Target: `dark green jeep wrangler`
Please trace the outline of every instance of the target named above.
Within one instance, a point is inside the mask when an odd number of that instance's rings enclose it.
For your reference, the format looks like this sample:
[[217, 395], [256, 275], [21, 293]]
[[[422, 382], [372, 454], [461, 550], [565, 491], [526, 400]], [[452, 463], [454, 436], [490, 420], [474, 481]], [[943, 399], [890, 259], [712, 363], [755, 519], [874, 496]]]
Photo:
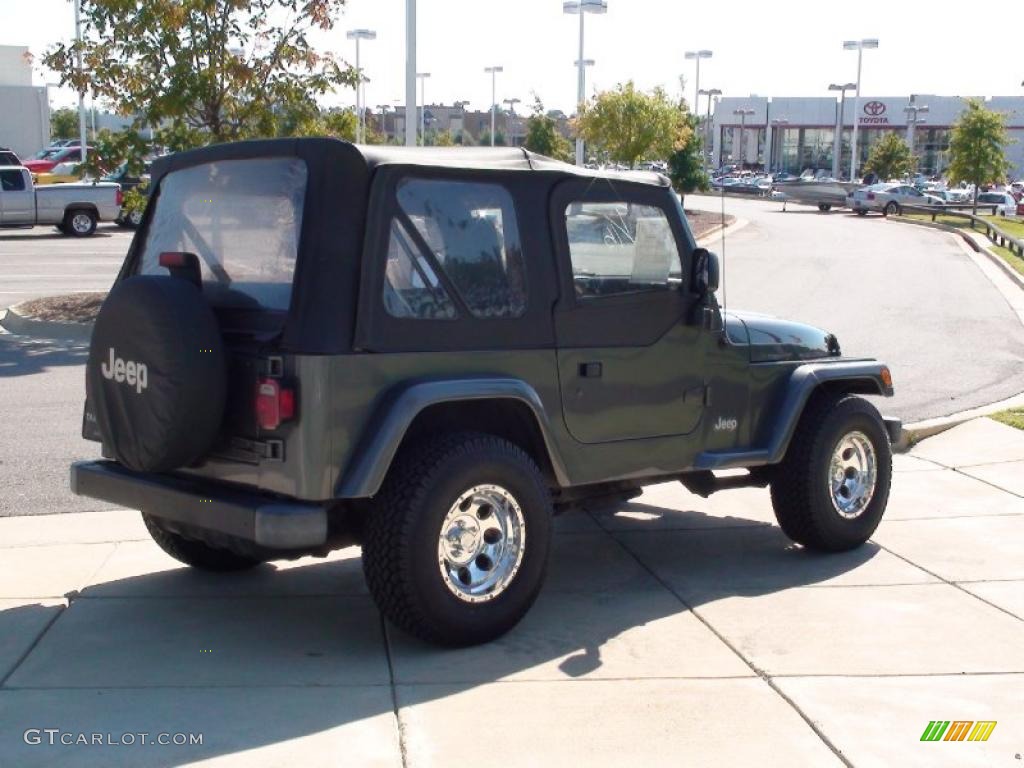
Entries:
[[760, 316], [722, 313], [716, 301], [718, 259], [695, 244], [677, 197], [661, 176], [592, 173], [516, 149], [411, 150], [303, 138], [215, 146], [162, 158], [152, 166], [152, 198], [115, 284], [96, 322], [87, 368], [84, 436], [102, 442], [105, 459], [72, 466], [73, 491], [139, 510], [158, 545], [185, 564], [223, 572], [361, 543], [366, 580], [383, 613], [397, 625], [429, 641], [462, 646], [487, 640], [509, 630], [527, 611], [543, 585], [554, 515], [572, 507], [631, 498], [644, 486], [674, 479], [701, 496], [737, 486], [770, 484], [773, 507], [785, 534], [806, 547], [837, 552], [858, 546], [874, 532], [888, 502], [892, 445], [901, 428], [856, 394], [892, 395], [891, 373], [876, 360], [842, 358], [836, 337], [811, 327]]

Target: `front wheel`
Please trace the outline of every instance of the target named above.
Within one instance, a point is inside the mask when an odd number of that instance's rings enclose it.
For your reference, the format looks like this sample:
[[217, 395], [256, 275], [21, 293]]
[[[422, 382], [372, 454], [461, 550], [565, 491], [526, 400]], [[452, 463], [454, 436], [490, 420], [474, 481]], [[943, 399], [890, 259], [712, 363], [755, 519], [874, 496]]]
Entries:
[[466, 646], [485, 642], [506, 633], [525, 615], [539, 593], [546, 570], [551, 537], [552, 499], [542, 476], [534, 461], [520, 447], [489, 434], [457, 433], [423, 441], [406, 448], [396, 460], [367, 520], [363, 548], [363, 566], [368, 586], [382, 612], [393, 624], [426, 641], [449, 646]]
[[776, 468], [771, 487], [771, 499], [778, 523], [790, 539], [811, 549], [834, 552], [849, 550], [863, 544], [875, 531], [886, 508], [890, 488], [892, 455], [888, 434], [880, 416], [872, 404], [862, 398], [850, 395], [835, 397], [818, 395], [806, 406], [784, 461]]
[[822, 212], [827, 212], [831, 210], [831, 204], [825, 203], [818, 203], [818, 210]]

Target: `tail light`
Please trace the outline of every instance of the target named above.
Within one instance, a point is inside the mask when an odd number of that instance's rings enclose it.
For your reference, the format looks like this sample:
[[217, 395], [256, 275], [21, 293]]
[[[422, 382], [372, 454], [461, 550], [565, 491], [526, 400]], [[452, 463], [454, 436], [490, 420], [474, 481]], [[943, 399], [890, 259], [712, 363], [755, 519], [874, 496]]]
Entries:
[[874, 200], [875, 198], [875, 193], [873, 192], [868, 192], [866, 196], [867, 200]]
[[291, 421], [295, 416], [296, 408], [295, 389], [282, 387], [279, 379], [269, 378], [263, 378], [258, 381], [255, 402], [257, 422], [261, 430], [275, 430], [284, 422]]
[[116, 191], [115, 200], [116, 198], [116, 205], [119, 207], [123, 205], [124, 197], [123, 192], [119, 186]]

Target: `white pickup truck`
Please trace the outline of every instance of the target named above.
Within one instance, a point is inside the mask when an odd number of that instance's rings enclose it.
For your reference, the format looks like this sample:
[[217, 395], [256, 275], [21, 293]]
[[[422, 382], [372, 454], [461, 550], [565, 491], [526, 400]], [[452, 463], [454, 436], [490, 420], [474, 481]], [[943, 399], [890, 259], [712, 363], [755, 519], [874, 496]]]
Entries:
[[123, 201], [120, 185], [113, 183], [71, 183], [35, 188], [30, 170], [23, 167], [0, 167], [0, 227], [7, 228], [52, 224], [66, 235], [82, 237], [93, 234], [99, 221], [116, 221]]

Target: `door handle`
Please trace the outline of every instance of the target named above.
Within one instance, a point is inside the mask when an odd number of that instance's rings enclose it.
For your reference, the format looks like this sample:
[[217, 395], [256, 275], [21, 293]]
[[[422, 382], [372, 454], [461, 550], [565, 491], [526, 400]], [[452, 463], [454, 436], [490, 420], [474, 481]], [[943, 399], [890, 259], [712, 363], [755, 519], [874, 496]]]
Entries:
[[586, 363], [580, 363], [578, 369], [580, 378], [600, 378], [603, 373], [603, 367], [601, 362], [588, 362]]

